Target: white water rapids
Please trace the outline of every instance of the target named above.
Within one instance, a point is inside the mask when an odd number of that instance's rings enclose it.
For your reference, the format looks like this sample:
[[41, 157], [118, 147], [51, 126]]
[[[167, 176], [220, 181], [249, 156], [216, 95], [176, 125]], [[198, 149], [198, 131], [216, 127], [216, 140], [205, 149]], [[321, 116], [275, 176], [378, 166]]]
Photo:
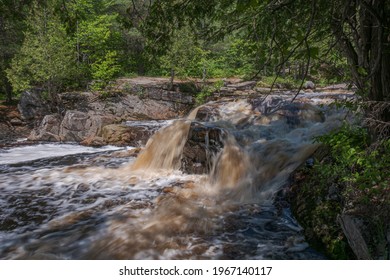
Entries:
[[[345, 118], [343, 111], [315, 106], [321, 99], [317, 93], [313, 99], [304, 95], [296, 104], [288, 104], [283, 96], [270, 96], [265, 100], [230, 99], [207, 104], [193, 113], [192, 118], [163, 123], [164, 127], [155, 134], [136, 158], [130, 149], [110, 147], [97, 149], [68, 144], [48, 144], [0, 149], [0, 259], [318, 259], [324, 257], [309, 247], [302, 234], [302, 229], [291, 215], [289, 208], [277, 202], [290, 174], [305, 161], [318, 147], [313, 138], [340, 126]], [[183, 152], [193, 122], [220, 129], [222, 147], [212, 154], [209, 174], [187, 174], [181, 171]], [[207, 153], [212, 144], [207, 132], [202, 144]], [[273, 112], [275, 107], [281, 105], [280, 110]]]

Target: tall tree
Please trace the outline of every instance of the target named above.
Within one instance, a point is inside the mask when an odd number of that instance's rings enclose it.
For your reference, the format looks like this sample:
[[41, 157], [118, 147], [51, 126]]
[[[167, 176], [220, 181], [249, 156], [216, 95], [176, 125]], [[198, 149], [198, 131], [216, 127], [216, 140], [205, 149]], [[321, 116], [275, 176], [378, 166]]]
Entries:
[[2, 0], [0, 3], [0, 93], [5, 94], [8, 102], [12, 101], [12, 88], [11, 84], [7, 78], [5, 71], [10, 65], [12, 59], [19, 49], [22, 43], [24, 35], [23, 32], [26, 26], [25, 26], [24, 20], [32, 0], [15, 1], [9, 0]]
[[345, 0], [343, 1], [334, 1], [332, 9], [332, 17], [330, 21], [331, 30], [337, 41], [340, 48], [348, 59], [350, 64], [353, 77], [356, 84], [360, 89], [365, 89], [369, 86], [369, 90], [368, 99], [378, 101], [390, 100], [390, 2], [382, 0]]
[[63, 19], [67, 24], [69, 36], [73, 38], [73, 43], [77, 53], [77, 64], [81, 80], [87, 81], [91, 79], [98, 80], [98, 84], [102, 85], [114, 77], [120, 71], [121, 66], [118, 62], [119, 56], [121, 35], [119, 31], [118, 13], [113, 8], [115, 1], [103, 0], [96, 1], [94, 0], [74, 0], [70, 1], [61, 1], [60, 9], [62, 10]]
[[[390, 1], [378, 0], [297, 0], [293, 1], [289, 0], [180, 0], [173, 1], [162, 0], [154, 1], [144, 25], [145, 34], [163, 45], [169, 43], [169, 37], [175, 27], [185, 24], [195, 25], [198, 20], [211, 19], [215, 23], [206, 31], [212, 37], [222, 37], [235, 31], [240, 30], [247, 33], [248, 40], [266, 43], [270, 52], [280, 62], [277, 66], [281, 69], [282, 65], [291, 60], [303, 59], [306, 63], [304, 74], [308, 72], [310, 62], [315, 58], [323, 55], [316, 44], [318, 42], [326, 42], [338, 48], [348, 60], [352, 76], [354, 82], [368, 100], [379, 101], [385, 101], [390, 99], [390, 37]], [[385, 111], [382, 117], [389, 118]]]
[[20, 50], [15, 56], [12, 61], [11, 66], [7, 71], [7, 76], [13, 87], [14, 91], [19, 92], [32, 87], [40, 87], [49, 94], [48, 95], [52, 102], [56, 102], [56, 95], [65, 81], [72, 75], [75, 58], [74, 50], [67, 36], [65, 28], [58, 17], [54, 12], [53, 8], [48, 5], [39, 6], [36, 1], [26, 21], [28, 28], [25, 34], [24, 40]]

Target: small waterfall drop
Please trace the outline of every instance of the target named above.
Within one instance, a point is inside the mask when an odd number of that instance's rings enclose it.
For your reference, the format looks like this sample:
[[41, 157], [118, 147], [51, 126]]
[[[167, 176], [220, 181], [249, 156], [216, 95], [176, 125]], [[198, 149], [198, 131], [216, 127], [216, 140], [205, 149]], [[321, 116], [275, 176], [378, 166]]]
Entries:
[[132, 170], [157, 170], [161, 169], [174, 170], [179, 170], [181, 162], [180, 161], [183, 149], [186, 142], [191, 123], [195, 118], [200, 106], [190, 112], [189, 116], [185, 119], [176, 121], [172, 124], [156, 132], [148, 141], [145, 147], [131, 167]]
[[[28, 166], [18, 163], [8, 166], [0, 164], [0, 207], [6, 210], [0, 218], [0, 259], [56, 258], [77, 259], [315, 259], [324, 257], [309, 248], [302, 235], [302, 230], [291, 215], [288, 209], [277, 208], [274, 204], [274, 197], [287, 181], [290, 174], [306, 160], [319, 146], [312, 141], [314, 137], [338, 127], [346, 115], [342, 112], [332, 112], [325, 116], [322, 110], [313, 105], [291, 104], [269, 114], [273, 106], [283, 101], [256, 104], [256, 100], [232, 99], [204, 105], [193, 110], [186, 119], [178, 120], [156, 132], [149, 140], [137, 158], [121, 157], [120, 153], [107, 155], [70, 155], [64, 159], [41, 159], [33, 162]], [[183, 162], [208, 165], [202, 174], [189, 174], [183, 171]]]
[[163, 169], [174, 170], [179, 169], [182, 151], [187, 139], [188, 132], [191, 124], [189, 121], [182, 120], [178, 120], [171, 125], [162, 129], [154, 134], [148, 141], [144, 150], [140, 154], [133, 165], [131, 167], [132, 170], [154, 170]]

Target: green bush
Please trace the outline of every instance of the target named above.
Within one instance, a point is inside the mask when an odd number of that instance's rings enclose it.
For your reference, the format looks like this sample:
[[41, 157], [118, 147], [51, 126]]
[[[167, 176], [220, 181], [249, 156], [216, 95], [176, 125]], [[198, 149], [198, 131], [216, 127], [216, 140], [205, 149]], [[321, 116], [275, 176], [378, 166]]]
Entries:
[[[385, 246], [377, 246], [379, 240], [385, 240], [387, 231], [390, 226], [390, 139], [377, 143], [371, 143], [367, 129], [358, 126], [344, 125], [339, 131], [322, 136], [315, 139], [324, 145], [329, 152], [328, 156], [315, 164], [312, 169], [305, 169], [305, 179], [299, 192], [298, 201], [305, 201], [305, 206], [298, 215], [309, 239], [323, 249], [328, 256], [335, 259], [346, 259], [351, 257], [351, 251], [336, 218], [344, 211], [361, 218], [365, 222], [367, 231], [366, 235], [372, 256], [385, 255], [384, 251]], [[298, 210], [296, 206], [294, 211]]]
[[105, 54], [104, 58], [100, 58], [95, 61], [91, 66], [92, 76], [95, 81], [93, 88], [95, 90], [99, 90], [106, 86], [110, 80], [111, 80], [120, 72], [120, 67], [117, 63], [117, 55], [115, 51], [109, 51]]
[[207, 98], [211, 96], [213, 93], [218, 92], [219, 92], [221, 88], [224, 84], [223, 80], [218, 80], [213, 84], [204, 86], [200, 92], [198, 93], [197, 94], [195, 98], [196, 104], [197, 106], [204, 104], [207, 100]]
[[389, 187], [388, 180], [390, 175], [389, 171], [390, 161], [390, 140], [386, 140], [380, 143], [376, 143], [376, 147], [370, 147], [370, 141], [368, 133], [366, 129], [360, 127], [344, 126], [339, 132], [319, 137], [318, 140], [330, 147], [332, 156], [338, 169], [339, 180], [349, 186], [363, 190], [369, 195], [376, 192], [378, 188], [381, 189]]

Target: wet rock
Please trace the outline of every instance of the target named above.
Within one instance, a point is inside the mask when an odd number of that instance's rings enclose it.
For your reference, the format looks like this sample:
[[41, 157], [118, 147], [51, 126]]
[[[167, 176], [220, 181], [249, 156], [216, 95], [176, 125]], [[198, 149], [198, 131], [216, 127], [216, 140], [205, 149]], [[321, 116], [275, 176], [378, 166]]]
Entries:
[[352, 89], [356, 89], [356, 86], [355, 86], [351, 84], [342, 83], [338, 84], [335, 84], [331, 85], [321, 88], [322, 90], [329, 91], [334, 91], [341, 90], [350, 91]]
[[310, 81], [306, 81], [304, 85], [304, 89], [308, 89], [313, 90], [316, 88], [314, 82]]
[[98, 115], [93, 112], [86, 113], [84, 112], [70, 110], [66, 112], [65, 116], [63, 118], [58, 114], [54, 114], [45, 116], [41, 123], [31, 133], [28, 139], [32, 141], [53, 141], [76, 142], [80, 142], [84, 141], [84, 144], [91, 143], [91, 145], [98, 146], [102, 144], [99, 139], [91, 140], [95, 137], [100, 137], [103, 126], [114, 122], [115, 121], [113, 117], [109, 115]]
[[208, 126], [195, 122], [193, 122], [190, 127], [188, 138], [183, 150], [183, 155], [181, 165], [181, 170], [187, 173], [192, 174], [204, 174], [209, 173], [214, 155], [218, 153], [223, 147], [223, 140], [225, 136], [226, 132], [222, 129], [217, 127]]
[[285, 100], [275, 95], [271, 95], [264, 98], [259, 98], [251, 99], [250, 102], [254, 111], [260, 113], [264, 115], [267, 115], [273, 112], [278, 108], [279, 108], [288, 102]]
[[218, 96], [222, 95], [226, 95], [228, 96], [230, 95], [234, 95], [234, 93], [236, 90], [235, 88], [229, 87], [221, 87], [220, 89], [220, 93], [218, 93], [214, 94]]
[[285, 117], [286, 121], [290, 126], [295, 127], [299, 126], [303, 122], [324, 122], [325, 118], [321, 110], [315, 106], [305, 103], [291, 103], [293, 104], [288, 104], [281, 107], [277, 112], [281, 116]]
[[21, 94], [19, 103], [18, 108], [24, 120], [30, 125], [34, 125], [37, 121], [40, 122], [43, 118], [46, 115], [50, 112], [48, 103], [42, 99], [41, 94], [37, 91], [26, 91]]
[[24, 124], [24, 122], [18, 118], [14, 118], [10, 120], [10, 124], [14, 126], [20, 126]]
[[91, 136], [84, 139], [84, 140], [80, 142], [81, 145], [97, 147], [99, 147], [103, 146], [107, 144], [104, 140], [103, 137], [93, 136]]
[[204, 106], [200, 108], [199, 108], [195, 118], [195, 120], [199, 121], [204, 122], [214, 121], [220, 119], [220, 114], [217, 106]]
[[103, 127], [103, 132], [102, 134], [103, 138], [103, 142], [116, 145], [125, 145], [136, 146], [138, 147], [145, 144], [150, 137], [154, 132], [146, 127], [144, 126], [132, 126], [132, 127], [124, 125], [119, 125], [114, 124], [108, 125]]
[[[89, 109], [92, 109], [93, 103], [100, 99], [98, 95], [91, 92], [66, 92], [68, 93], [63, 93], [59, 95], [65, 110], [75, 110], [83, 112], [88, 112]], [[103, 107], [99, 108], [103, 110]]]
[[188, 112], [194, 103], [193, 97], [189, 94], [180, 92], [164, 90], [161, 86], [153, 83], [149, 84], [139, 84], [134, 81], [123, 82], [116, 90], [103, 96], [98, 93], [86, 92], [68, 93], [64, 93], [60, 95], [63, 104], [66, 110], [75, 110], [83, 112], [93, 111], [100, 114], [109, 114], [117, 118], [122, 118], [122, 120], [127, 120], [131, 119], [138, 120], [143, 119], [147, 120], [152, 119], [169, 119], [183, 116]]
[[88, 114], [78, 111], [67, 111], [65, 116], [63, 120], [62, 120], [60, 132], [60, 139], [63, 141], [80, 141], [86, 137], [87, 136], [88, 136], [85, 130], [86, 125], [89, 118]]
[[317, 107], [310, 104], [304, 103], [299, 102], [291, 103], [287, 100], [280, 97], [274, 95], [270, 95], [264, 99], [260, 98], [257, 98], [250, 100], [252, 107], [255, 112], [259, 112], [263, 116], [267, 116], [270, 118], [273, 116], [278, 116], [277, 119], [283, 118], [286, 119], [287, 124], [293, 126], [297, 126], [306, 121], [317, 122], [323, 122], [325, 118], [322, 111]]

